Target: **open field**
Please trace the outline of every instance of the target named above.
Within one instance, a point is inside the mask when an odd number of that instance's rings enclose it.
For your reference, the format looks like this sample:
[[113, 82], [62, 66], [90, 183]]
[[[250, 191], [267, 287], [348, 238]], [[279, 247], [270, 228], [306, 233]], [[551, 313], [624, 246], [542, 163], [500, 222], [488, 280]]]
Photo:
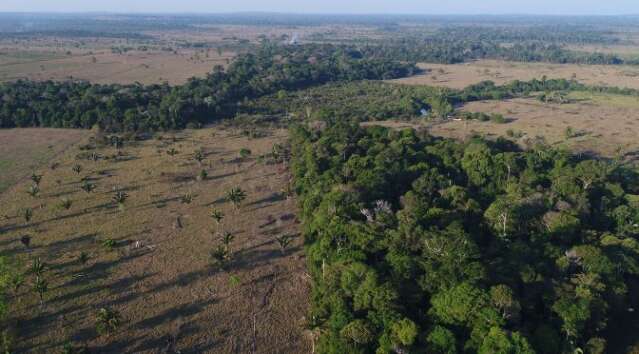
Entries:
[[[16, 255], [26, 267], [39, 256], [47, 264], [43, 277], [50, 285], [41, 308], [32, 288], [34, 280], [30, 276], [16, 294], [17, 306], [12, 311], [19, 325], [18, 352], [58, 352], [66, 341], [88, 346], [92, 352], [134, 353], [180, 352], [184, 353], [309, 352], [310, 343], [302, 336], [309, 293], [293, 199], [286, 198], [282, 192], [290, 178], [283, 164], [258, 161], [257, 156], [270, 152], [274, 144], [286, 139], [286, 131], [269, 129], [269, 136], [250, 140], [229, 129], [218, 127], [167, 135], [163, 138], [127, 143], [119, 151], [111, 147], [98, 147], [95, 151], [100, 157], [96, 162], [77, 158], [78, 149], [71, 149], [58, 159], [59, 166], [54, 170], [42, 169], [41, 196], [32, 198], [24, 192], [30, 182], [20, 183], [0, 196], [3, 214], [7, 214], [0, 222], [0, 248], [3, 254]], [[121, 313], [122, 324], [114, 334], [101, 336], [96, 333], [96, 314], [103, 306]], [[232, 255], [225, 272], [211, 265], [210, 252], [222, 244], [221, 231], [229, 231], [234, 237], [229, 246]], [[224, 197], [232, 187], [241, 187], [248, 195], [238, 212]], [[129, 194], [122, 211], [111, 201], [116, 190]], [[295, 237], [284, 253], [275, 238], [284, 235]], [[226, 214], [219, 227], [209, 215], [213, 208]], [[92, 194], [79, 189], [83, 178], [98, 187]], [[239, 159], [239, 149], [250, 146], [252, 157]], [[33, 219], [27, 223], [21, 215], [25, 208], [33, 209]], [[201, 165], [192, 158], [200, 148], [206, 157]], [[24, 234], [33, 237], [28, 249], [19, 241]], [[203, 169], [209, 173], [204, 181], [193, 178]], [[67, 211], [61, 205], [62, 197], [73, 202]], [[80, 174], [71, 170], [76, 163], [82, 166]], [[184, 197], [189, 194], [194, 198], [189, 204]], [[171, 149], [177, 150], [174, 157], [166, 153]], [[38, 131], [27, 131], [29, 137]]]
[[[484, 122], [472, 120], [449, 120], [442, 122], [403, 122], [393, 121], [364, 123], [368, 125], [374, 124], [397, 128], [427, 128], [432, 135], [462, 139], [477, 134], [492, 138], [502, 136], [517, 140], [523, 146], [533, 143], [540, 137], [555, 147], [566, 147], [578, 152], [592, 153], [606, 157], [614, 157], [621, 153], [629, 159], [636, 159], [639, 154], [639, 116], [635, 113], [639, 107], [639, 101], [635, 98], [624, 96], [607, 95], [573, 92], [570, 96], [575, 102], [568, 104], [546, 104], [532, 98], [525, 98], [500, 101], [486, 101], [474, 102], [464, 105], [461, 110], [472, 112], [500, 113], [506, 117], [507, 123]], [[569, 126], [573, 136], [567, 137], [566, 133]]]
[[500, 85], [515, 80], [528, 81], [534, 79], [540, 79], [544, 76], [550, 79], [562, 78], [569, 79], [574, 78], [585, 84], [634, 88], [639, 88], [639, 67], [635, 66], [589, 65], [566, 64], [528, 63], [511, 62], [492, 60], [481, 60], [469, 63], [448, 65], [444, 64], [418, 64], [420, 68], [427, 70], [425, 73], [411, 77], [394, 80], [391, 82], [414, 85], [426, 85], [447, 87], [461, 89], [473, 84], [490, 80]]
[[47, 164], [53, 158], [64, 151], [87, 135], [86, 131], [81, 130], [61, 129], [35, 128], [33, 129], [0, 129], [0, 194], [9, 187], [13, 185], [19, 180], [26, 177], [36, 170]]
[[[639, 105], [636, 101], [634, 108], [598, 102], [594, 100], [585, 100], [581, 102], [561, 105], [541, 103], [533, 99], [515, 99], [498, 102], [490, 101], [470, 103], [464, 106], [463, 110], [475, 112], [490, 112], [503, 114], [510, 122], [503, 124], [489, 122], [461, 121], [455, 121], [432, 128], [434, 134], [457, 137], [463, 132], [474, 131], [491, 137], [500, 136], [506, 136], [509, 130], [525, 133], [522, 141], [540, 136], [549, 143], [556, 146], [566, 147], [578, 152], [589, 152], [608, 157], [614, 157], [618, 150], [623, 153], [636, 158], [636, 154], [639, 150], [639, 117], [635, 114]], [[566, 132], [569, 126], [573, 132], [573, 136], [568, 137]]]
[[191, 77], [203, 77], [217, 65], [227, 66], [234, 54], [229, 52], [218, 53], [214, 50], [180, 50], [175, 52], [165, 51], [145, 51], [135, 50], [120, 54], [104, 49], [93, 52], [73, 52], [69, 55], [63, 52], [56, 52], [33, 50], [14, 50], [0, 49], [0, 81], [11, 81], [19, 79], [46, 80], [57, 80], [80, 79], [102, 84], [115, 83], [128, 84], [138, 82], [145, 84], [168, 82], [172, 84], [181, 84]]

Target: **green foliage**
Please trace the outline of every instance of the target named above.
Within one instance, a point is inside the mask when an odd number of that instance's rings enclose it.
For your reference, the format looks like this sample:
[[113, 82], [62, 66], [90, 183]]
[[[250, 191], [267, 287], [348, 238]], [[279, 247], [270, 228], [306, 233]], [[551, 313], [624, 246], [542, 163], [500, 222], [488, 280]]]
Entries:
[[81, 187], [82, 190], [89, 194], [97, 188], [95, 184], [91, 183], [90, 182], [85, 180], [82, 184]]
[[400, 344], [406, 346], [411, 346], [415, 341], [418, 334], [418, 327], [414, 322], [409, 319], [403, 319], [396, 322], [391, 325], [391, 329], [393, 337]]
[[215, 209], [211, 211], [210, 216], [213, 218], [217, 225], [218, 225], [221, 223], [225, 216], [223, 212], [221, 210]]
[[26, 208], [22, 210], [22, 215], [26, 223], [30, 222], [33, 216], [33, 209], [29, 208]]
[[76, 173], [76, 174], [80, 174], [82, 170], [82, 166], [78, 164], [76, 164], [72, 167], [72, 171]]
[[606, 326], [635, 306], [631, 289], [639, 288], [639, 233], [628, 225], [636, 224], [636, 173], [620, 164], [588, 160], [540, 146], [526, 152], [505, 141], [491, 142], [475, 139], [464, 144], [432, 137], [410, 130], [396, 131], [378, 127], [362, 128], [357, 123], [329, 122], [322, 132], [298, 126], [291, 128], [293, 188], [299, 197], [309, 271], [313, 280], [311, 325], [323, 331], [316, 350], [323, 353], [370, 353], [400, 350], [407, 352], [554, 353], [591, 346], [597, 351], [605, 350]]
[[35, 173], [33, 173], [30, 177], [31, 179], [35, 185], [39, 185], [41, 181], [43, 176], [42, 175], [38, 175]]
[[109, 238], [102, 241], [102, 246], [109, 251], [114, 249], [117, 244], [117, 241], [114, 240]]
[[5, 98], [0, 103], [0, 128], [37, 126], [90, 128], [96, 125], [108, 131], [166, 130], [200, 125], [212, 121], [235, 116], [235, 105], [245, 99], [331, 82], [391, 79], [409, 75], [418, 70], [414, 64], [407, 64], [390, 59], [364, 57], [357, 48], [323, 44], [319, 45], [311, 44], [291, 46], [281, 46], [267, 41], [254, 51], [236, 56], [227, 70], [218, 65], [205, 78], [194, 78], [184, 85], [172, 87], [168, 85], [124, 85], [116, 84], [104, 85], [75, 81], [57, 82], [49, 81], [41, 82], [21, 80], [0, 84], [0, 96]]
[[206, 170], [202, 169], [198, 174], [197, 178], [199, 181], [203, 181], [207, 179], [208, 177], [208, 172]]
[[252, 153], [250, 149], [245, 148], [241, 148], [243, 149], [240, 149], [239, 154], [240, 158], [244, 160], [249, 157]]
[[227, 247], [223, 245], [220, 245], [212, 251], [211, 250], [210, 257], [211, 263], [213, 267], [218, 268], [225, 269], [231, 259], [231, 255]]
[[195, 152], [193, 158], [201, 165], [205, 158], [205, 154], [204, 154], [203, 150], [200, 149]]
[[38, 196], [40, 192], [40, 189], [38, 185], [36, 183], [28, 188], [27, 192], [30, 196], [34, 198]]
[[509, 333], [498, 327], [492, 327], [488, 334], [484, 339], [478, 351], [479, 354], [534, 354], [535, 352], [521, 335], [517, 332]]
[[279, 246], [281, 251], [283, 254], [285, 253], [288, 246], [289, 246], [293, 239], [290, 235], [283, 235], [275, 238]]
[[195, 197], [193, 193], [189, 192], [184, 194], [180, 197], [180, 202], [183, 204], [191, 204]]
[[113, 196], [112, 198], [113, 202], [117, 205], [120, 210], [120, 211], [124, 211], [124, 209], [125, 203], [128, 198], [129, 197], [127, 193], [123, 191], [116, 191]]
[[108, 335], [114, 333], [120, 326], [122, 321], [119, 312], [109, 308], [102, 308], [97, 311], [96, 317], [96, 330], [99, 335]]
[[227, 197], [226, 195], [227, 200], [233, 204], [236, 209], [239, 209], [242, 203], [246, 198], [246, 192], [239, 187], [235, 187], [233, 188], [227, 192]]
[[69, 210], [72, 206], [73, 202], [71, 199], [65, 197], [60, 200], [59, 205], [60, 208], [65, 210]]
[[453, 354], [458, 352], [456, 343], [456, 339], [454, 333], [443, 326], [437, 325], [430, 332], [427, 337], [427, 341], [429, 349], [434, 353], [443, 354]]

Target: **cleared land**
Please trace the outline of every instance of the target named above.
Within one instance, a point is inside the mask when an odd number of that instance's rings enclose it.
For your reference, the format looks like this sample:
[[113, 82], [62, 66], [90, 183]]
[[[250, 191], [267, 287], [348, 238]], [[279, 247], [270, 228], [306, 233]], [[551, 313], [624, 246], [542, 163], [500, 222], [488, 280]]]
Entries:
[[0, 194], [9, 187], [13, 185], [19, 180], [26, 177], [49, 162], [53, 158], [61, 153], [87, 135], [87, 131], [66, 129], [33, 128], [35, 129], [0, 129]]
[[148, 84], [167, 82], [171, 84], [180, 84], [186, 82], [188, 78], [205, 76], [216, 65], [227, 66], [234, 54], [230, 52], [219, 53], [214, 50], [180, 50], [175, 52], [167, 51], [130, 51], [120, 54], [105, 49], [94, 52], [72, 52], [68, 54], [58, 51], [50, 51], [28, 50], [0, 48], [0, 81], [11, 81], [19, 79], [46, 80], [57, 80], [80, 79], [103, 84], [115, 83], [128, 84], [137, 82]]
[[639, 66], [588, 65], [568, 64], [525, 63], [490, 60], [481, 60], [476, 62], [449, 65], [443, 64], [419, 64], [418, 66], [427, 71], [422, 74], [406, 78], [390, 81], [403, 84], [440, 86], [461, 89], [473, 84], [490, 80], [500, 85], [515, 80], [528, 81], [534, 79], [540, 79], [544, 76], [550, 79], [562, 78], [569, 79], [574, 78], [585, 84], [633, 88], [639, 88]]
[[402, 122], [394, 121], [365, 123], [398, 128], [427, 128], [432, 135], [463, 139], [478, 134], [489, 138], [506, 137], [517, 140], [524, 148], [541, 139], [556, 147], [566, 147], [578, 152], [589, 153], [607, 157], [615, 157], [620, 153], [630, 160], [636, 160], [639, 156], [639, 117], [636, 113], [639, 106], [637, 98], [625, 96], [594, 94], [582, 92], [574, 92], [570, 96], [574, 103], [566, 104], [553, 104], [543, 103], [533, 98], [522, 98], [500, 101], [483, 101], [466, 104], [460, 110], [472, 112], [501, 113], [507, 119], [506, 123], [483, 122], [474, 120], [451, 120], [432, 122], [425, 121], [417, 122]]
[[[50, 284], [41, 309], [31, 275], [15, 295], [18, 306], [13, 311], [19, 322], [18, 352], [58, 352], [65, 341], [88, 345], [92, 352], [133, 353], [181, 352], [185, 353], [310, 352], [310, 343], [302, 336], [309, 292], [293, 199], [287, 199], [282, 192], [290, 180], [285, 165], [258, 160], [257, 156], [271, 151], [272, 147], [286, 138], [286, 131], [270, 130], [268, 136], [251, 140], [222, 127], [182, 132], [159, 139], [126, 143], [120, 154], [112, 146], [95, 149], [101, 158], [95, 162], [76, 158], [81, 150], [71, 149], [58, 159], [59, 165], [55, 170], [39, 170], [43, 175], [40, 197], [32, 198], [25, 193], [28, 182], [21, 183], [0, 195], [0, 205], [7, 216], [0, 221], [0, 249], [21, 259], [26, 267], [39, 256], [47, 265], [43, 278]], [[96, 313], [102, 306], [118, 311], [122, 317], [122, 324], [115, 334], [100, 337], [96, 332]], [[232, 256], [226, 271], [211, 266], [210, 252], [222, 244], [221, 231], [229, 231], [234, 238], [230, 245]], [[238, 212], [224, 197], [232, 187], [240, 187], [247, 192], [247, 197]], [[120, 211], [112, 199], [116, 190], [128, 193], [124, 211]], [[285, 253], [281, 251], [276, 238], [283, 235], [295, 237]], [[209, 215], [212, 209], [218, 209], [226, 215], [219, 227]], [[80, 189], [82, 177], [98, 186], [92, 194]], [[206, 158], [201, 165], [193, 159], [194, 152], [201, 148]], [[252, 157], [239, 159], [239, 150], [250, 146]], [[27, 223], [21, 214], [27, 208], [33, 208], [33, 219]], [[28, 249], [19, 241], [24, 234], [33, 237]], [[210, 175], [200, 182], [194, 178], [203, 168]], [[61, 207], [62, 197], [71, 200], [73, 205], [67, 210]], [[83, 167], [79, 174], [71, 170], [76, 163]], [[194, 195], [190, 203], [185, 202], [183, 196]], [[81, 263], [81, 254], [88, 256], [86, 264]], [[177, 150], [174, 157], [166, 153], [171, 149]]]

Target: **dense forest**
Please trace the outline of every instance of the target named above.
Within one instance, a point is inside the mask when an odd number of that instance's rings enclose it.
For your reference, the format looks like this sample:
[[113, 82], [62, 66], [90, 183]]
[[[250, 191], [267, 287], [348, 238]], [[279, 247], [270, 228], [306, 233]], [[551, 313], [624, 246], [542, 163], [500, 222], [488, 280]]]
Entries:
[[367, 129], [341, 122], [321, 130], [298, 127], [292, 129], [294, 184], [300, 197], [309, 268], [314, 281], [310, 325], [321, 333], [317, 351], [323, 353], [562, 353], [605, 353], [609, 339], [608, 324], [623, 323], [625, 317], [639, 305], [639, 208], [639, 176], [619, 164], [580, 159], [541, 145], [532, 151], [521, 151], [508, 141], [489, 142], [477, 139], [466, 143], [437, 139], [413, 130], [395, 131], [377, 127]]
[[406, 64], [388, 59], [366, 59], [356, 50], [346, 50], [328, 45], [282, 46], [265, 43], [257, 52], [239, 56], [227, 70], [217, 66], [206, 78], [194, 78], [184, 85], [172, 87], [168, 85], [101, 85], [84, 82], [44, 82], [20, 81], [0, 84], [0, 127], [27, 127], [34, 126], [80, 128], [89, 128], [97, 124], [107, 131], [176, 129], [188, 126], [196, 126], [222, 118], [233, 117], [238, 103], [244, 100], [284, 90], [293, 90], [334, 81], [373, 80], [396, 78], [410, 75], [418, 69], [412, 64]]

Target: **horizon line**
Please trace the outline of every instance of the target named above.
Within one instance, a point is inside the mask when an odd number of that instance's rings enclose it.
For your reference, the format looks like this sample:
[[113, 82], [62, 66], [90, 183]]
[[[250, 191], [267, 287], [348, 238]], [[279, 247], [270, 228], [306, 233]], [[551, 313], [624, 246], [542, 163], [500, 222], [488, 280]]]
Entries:
[[247, 11], [209, 12], [205, 11], [201, 12], [187, 11], [121, 11], [113, 10], [105, 11], [101, 10], [91, 11], [74, 10], [52, 11], [14, 11], [0, 10], [0, 14], [22, 14], [81, 15], [101, 14], [112, 15], [200, 15], [204, 16], [209, 15], [246, 15], [250, 14], [257, 15], [319, 16], [383, 16], [387, 17], [400, 16], [410, 16], [414, 17], [425, 16], [457, 16], [461, 17], [468, 16], [504, 17], [521, 16], [562, 17], [634, 17], [639, 16], [639, 13], [627, 14], [620, 13], [616, 14], [557, 14], [535, 13], [433, 13], [409, 13], [357, 12], [294, 12], [266, 11]]

